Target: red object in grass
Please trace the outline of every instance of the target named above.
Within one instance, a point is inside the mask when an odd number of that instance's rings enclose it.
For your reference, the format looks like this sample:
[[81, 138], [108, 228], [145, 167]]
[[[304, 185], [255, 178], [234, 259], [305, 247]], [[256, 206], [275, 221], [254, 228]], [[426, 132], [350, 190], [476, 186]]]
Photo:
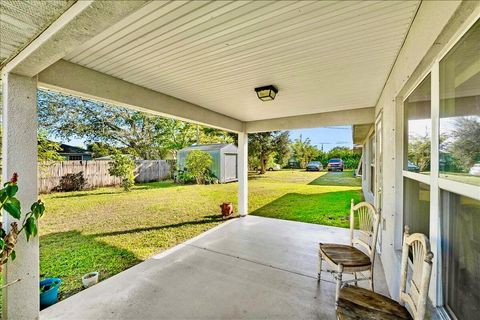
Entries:
[[230, 202], [225, 202], [220, 205], [220, 206], [223, 218], [225, 219], [229, 217], [233, 214], [233, 204]]

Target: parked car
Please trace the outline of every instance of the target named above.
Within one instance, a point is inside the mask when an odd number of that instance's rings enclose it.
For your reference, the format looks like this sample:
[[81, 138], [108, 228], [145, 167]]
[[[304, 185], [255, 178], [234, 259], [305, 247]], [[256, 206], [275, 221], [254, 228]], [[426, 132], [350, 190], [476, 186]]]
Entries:
[[320, 161], [311, 161], [307, 164], [306, 169], [306, 171], [319, 171], [323, 170], [323, 166]]
[[328, 171], [337, 171], [335, 170], [343, 171], [344, 167], [344, 163], [342, 159], [334, 158], [328, 161], [327, 167]]
[[281, 170], [281, 166], [279, 164], [275, 164], [267, 169], [269, 170], [267, 171], [277, 171]]
[[420, 172], [420, 167], [416, 165], [410, 161], [408, 161], [407, 164], [407, 170], [413, 172]]
[[475, 165], [470, 168], [469, 173], [471, 175], [480, 176], [480, 163], [476, 163]]

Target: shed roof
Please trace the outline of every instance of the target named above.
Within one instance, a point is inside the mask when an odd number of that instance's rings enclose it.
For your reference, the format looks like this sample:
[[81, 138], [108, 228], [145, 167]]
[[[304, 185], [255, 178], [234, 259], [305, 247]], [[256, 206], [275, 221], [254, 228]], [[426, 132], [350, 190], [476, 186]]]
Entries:
[[207, 151], [220, 150], [228, 146], [234, 145], [233, 144], [223, 143], [218, 143], [216, 144], [209, 144], [193, 145], [182, 149], [179, 151], [185, 151], [196, 150]]

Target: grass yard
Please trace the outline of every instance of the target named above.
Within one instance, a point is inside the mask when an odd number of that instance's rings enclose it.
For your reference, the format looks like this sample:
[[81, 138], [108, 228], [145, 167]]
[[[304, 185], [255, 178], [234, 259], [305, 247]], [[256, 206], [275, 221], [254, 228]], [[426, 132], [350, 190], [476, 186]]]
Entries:
[[[250, 213], [254, 215], [311, 223], [342, 227], [349, 227], [350, 200], [353, 198], [358, 203], [362, 198], [360, 178], [353, 178], [353, 171], [321, 173], [295, 171], [282, 171], [272, 173], [271, 176], [262, 177], [264, 183], [258, 183], [254, 180], [250, 183], [249, 188], [251, 200]], [[256, 194], [261, 191], [261, 195]]]
[[[66, 193], [54, 193], [42, 196], [47, 208], [40, 226], [41, 277], [60, 277], [63, 281], [60, 295], [62, 299], [82, 290], [81, 276], [87, 272], [99, 271], [102, 280], [126, 269], [155, 254], [193, 237], [221, 223], [219, 204], [224, 201], [237, 202], [237, 184], [199, 186], [195, 185], [179, 186], [171, 182], [160, 182], [135, 186], [133, 190], [127, 193], [118, 188], [103, 188], [90, 191]], [[254, 215], [344, 227], [348, 227], [348, 219], [350, 198], [360, 201], [361, 193], [359, 181], [353, 177], [351, 171], [340, 173], [310, 172], [295, 170], [285, 170], [262, 175], [251, 175], [249, 186], [250, 197], [249, 210]]]

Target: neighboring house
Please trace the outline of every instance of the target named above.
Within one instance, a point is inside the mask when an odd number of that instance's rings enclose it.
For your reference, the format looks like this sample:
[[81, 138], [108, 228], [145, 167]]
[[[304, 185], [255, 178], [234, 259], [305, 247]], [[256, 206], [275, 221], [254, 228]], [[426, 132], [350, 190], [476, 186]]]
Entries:
[[92, 152], [82, 148], [68, 145], [66, 144], [62, 144], [60, 145], [61, 149], [57, 152], [66, 159], [65, 160], [73, 161], [86, 160], [92, 160]]
[[197, 150], [208, 152], [212, 157], [213, 162], [211, 169], [212, 173], [217, 177], [220, 183], [232, 182], [238, 180], [237, 147], [233, 144], [224, 144], [221, 143], [217, 144], [194, 145], [182, 149], [177, 152], [177, 163], [179, 170], [184, 170], [186, 157], [190, 151]]

